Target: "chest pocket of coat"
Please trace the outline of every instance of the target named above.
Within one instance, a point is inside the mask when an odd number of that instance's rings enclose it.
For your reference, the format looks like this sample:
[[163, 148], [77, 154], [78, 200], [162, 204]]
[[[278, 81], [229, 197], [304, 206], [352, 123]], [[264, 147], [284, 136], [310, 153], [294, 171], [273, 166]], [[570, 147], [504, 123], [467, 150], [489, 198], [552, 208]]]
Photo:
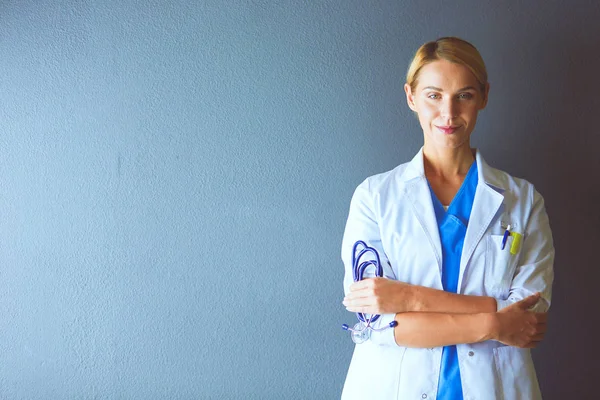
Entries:
[[508, 296], [514, 273], [515, 265], [515, 255], [510, 254], [510, 249], [513, 239], [512, 235], [508, 237], [504, 249], [502, 249], [502, 245], [503, 235], [488, 235], [486, 239], [487, 243], [485, 267], [486, 268], [485, 277], [485, 286], [490, 295], [499, 298], [507, 298]]

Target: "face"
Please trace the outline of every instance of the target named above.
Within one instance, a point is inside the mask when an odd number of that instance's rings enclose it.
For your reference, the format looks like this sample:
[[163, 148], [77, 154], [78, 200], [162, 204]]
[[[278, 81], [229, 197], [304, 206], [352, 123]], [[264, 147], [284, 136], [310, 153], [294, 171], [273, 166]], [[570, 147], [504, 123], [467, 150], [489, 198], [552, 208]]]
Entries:
[[478, 112], [484, 108], [487, 102], [488, 85], [485, 90], [485, 94], [481, 92], [479, 83], [471, 71], [465, 66], [444, 60], [437, 60], [426, 65], [419, 71], [417, 88], [413, 92], [408, 84], [404, 85], [409, 107], [418, 114], [419, 120], [424, 133], [425, 148], [442, 150], [463, 148], [470, 149], [470, 136], [475, 126]]

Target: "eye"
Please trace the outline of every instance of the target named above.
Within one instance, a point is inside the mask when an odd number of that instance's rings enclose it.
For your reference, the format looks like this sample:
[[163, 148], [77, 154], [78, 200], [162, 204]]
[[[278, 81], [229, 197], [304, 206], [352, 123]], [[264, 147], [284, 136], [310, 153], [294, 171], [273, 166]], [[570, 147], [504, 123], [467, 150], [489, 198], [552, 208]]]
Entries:
[[465, 100], [469, 100], [473, 98], [474, 97], [472, 93], [466, 92], [464, 93], [460, 93], [458, 96], [459, 99]]
[[439, 99], [441, 96], [439, 94], [435, 93], [429, 93], [431, 94], [427, 94], [427, 98], [432, 99]]

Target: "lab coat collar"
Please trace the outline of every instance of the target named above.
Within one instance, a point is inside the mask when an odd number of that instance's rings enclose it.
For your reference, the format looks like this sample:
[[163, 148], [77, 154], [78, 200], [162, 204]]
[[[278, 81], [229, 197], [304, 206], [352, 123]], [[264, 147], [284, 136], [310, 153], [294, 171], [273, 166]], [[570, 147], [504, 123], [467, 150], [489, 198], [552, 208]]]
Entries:
[[[475, 149], [475, 160], [477, 164], [478, 176], [479, 182], [483, 182], [492, 187], [499, 193], [503, 193], [506, 188], [506, 182], [502, 181], [501, 176], [498, 171], [488, 165], [483, 158], [479, 149]], [[401, 177], [402, 181], [407, 182], [413, 179], [420, 178], [425, 179], [423, 149], [422, 147], [419, 151], [408, 164], [408, 165]]]
[[[477, 186], [476, 192], [464, 242], [460, 265], [458, 292], [462, 293], [462, 281], [465, 269], [477, 245], [504, 201], [505, 183], [502, 182], [502, 176], [500, 172], [488, 166], [478, 150], [476, 153], [476, 158], [479, 182]], [[440, 274], [440, 286], [441, 284], [442, 260], [442, 252], [438, 226], [434, 211], [429, 188], [424, 171], [423, 150], [422, 148], [410, 162], [400, 178], [405, 184], [405, 193], [412, 207], [415, 216], [425, 232], [437, 260]]]

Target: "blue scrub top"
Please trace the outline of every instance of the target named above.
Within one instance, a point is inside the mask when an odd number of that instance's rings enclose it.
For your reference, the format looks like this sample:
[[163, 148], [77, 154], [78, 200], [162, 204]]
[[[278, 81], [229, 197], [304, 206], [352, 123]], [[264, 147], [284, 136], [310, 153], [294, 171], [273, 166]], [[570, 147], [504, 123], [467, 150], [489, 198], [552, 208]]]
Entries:
[[[442, 283], [445, 291], [456, 293], [458, 284], [461, 255], [469, 219], [473, 204], [476, 188], [478, 183], [477, 164], [473, 162], [459, 190], [446, 211], [429, 186], [438, 226], [442, 249]], [[456, 345], [444, 347], [442, 355], [441, 366], [438, 388], [437, 400], [463, 400], [463, 394]]]

